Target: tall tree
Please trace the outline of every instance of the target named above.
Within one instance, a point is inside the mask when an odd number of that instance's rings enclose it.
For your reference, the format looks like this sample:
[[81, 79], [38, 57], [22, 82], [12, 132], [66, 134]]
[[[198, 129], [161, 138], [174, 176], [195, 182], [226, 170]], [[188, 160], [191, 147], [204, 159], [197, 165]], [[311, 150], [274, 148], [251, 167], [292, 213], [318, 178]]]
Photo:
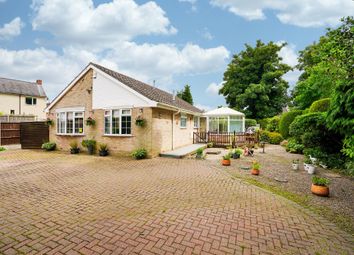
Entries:
[[177, 96], [187, 102], [193, 105], [193, 98], [191, 92], [190, 87], [188, 84], [184, 86], [184, 90], [183, 88], [182, 90], [177, 92]]
[[324, 58], [327, 62], [331, 63], [331, 71], [336, 79], [334, 85], [334, 92], [331, 99], [331, 105], [328, 113], [327, 124], [331, 129], [336, 131], [345, 136], [343, 143], [343, 148], [342, 152], [351, 159], [351, 167], [354, 172], [354, 73], [353, 69], [354, 65], [354, 59], [353, 55], [354, 51], [354, 21], [353, 17], [347, 17], [342, 19], [342, 25], [336, 29], [328, 31], [327, 35], [329, 39], [327, 46], [328, 47], [327, 54]]
[[277, 53], [287, 44], [278, 45], [272, 42], [265, 44], [258, 39], [255, 47], [245, 44], [246, 49], [238, 54], [234, 55], [232, 60], [224, 74], [224, 84], [218, 93], [223, 95], [230, 107], [243, 111], [247, 117], [251, 118], [260, 119], [273, 116], [281, 112], [288, 100], [287, 93], [288, 83], [281, 77], [291, 69], [291, 67], [281, 62], [281, 58]]

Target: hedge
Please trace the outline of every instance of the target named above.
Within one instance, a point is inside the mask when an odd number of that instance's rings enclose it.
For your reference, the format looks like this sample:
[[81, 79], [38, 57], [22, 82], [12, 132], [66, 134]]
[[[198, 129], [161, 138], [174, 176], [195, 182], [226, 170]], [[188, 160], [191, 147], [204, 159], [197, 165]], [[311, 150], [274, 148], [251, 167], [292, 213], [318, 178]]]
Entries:
[[264, 142], [267, 142], [271, 144], [280, 144], [284, 139], [281, 134], [277, 132], [261, 131], [260, 136], [260, 140]]
[[278, 132], [279, 130], [279, 124], [280, 118], [279, 116], [275, 116], [271, 118], [270, 118], [268, 123], [266, 127], [266, 130], [272, 132]]
[[284, 138], [290, 137], [289, 136], [289, 129], [290, 125], [294, 120], [296, 116], [301, 115], [303, 111], [301, 110], [292, 110], [294, 111], [287, 112], [281, 115], [281, 117], [279, 123], [279, 131]]
[[309, 109], [309, 112], [325, 112], [329, 110], [330, 104], [330, 98], [325, 98], [313, 102]]
[[245, 126], [246, 130], [248, 127], [255, 126], [257, 125], [257, 121], [254, 119], [245, 119]]
[[266, 118], [258, 120], [258, 124], [259, 123], [261, 128], [265, 130], [267, 125], [268, 125], [269, 121], [269, 118]]

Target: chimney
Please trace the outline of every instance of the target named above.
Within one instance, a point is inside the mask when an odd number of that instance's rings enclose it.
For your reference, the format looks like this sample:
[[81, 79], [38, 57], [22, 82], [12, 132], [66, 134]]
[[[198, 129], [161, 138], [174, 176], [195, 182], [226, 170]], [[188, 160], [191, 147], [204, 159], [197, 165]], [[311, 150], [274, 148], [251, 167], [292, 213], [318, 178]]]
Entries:
[[176, 93], [174, 89], [172, 94], [173, 98], [173, 101], [175, 101], [176, 97]]
[[42, 85], [42, 80], [36, 80], [36, 82], [38, 85]]

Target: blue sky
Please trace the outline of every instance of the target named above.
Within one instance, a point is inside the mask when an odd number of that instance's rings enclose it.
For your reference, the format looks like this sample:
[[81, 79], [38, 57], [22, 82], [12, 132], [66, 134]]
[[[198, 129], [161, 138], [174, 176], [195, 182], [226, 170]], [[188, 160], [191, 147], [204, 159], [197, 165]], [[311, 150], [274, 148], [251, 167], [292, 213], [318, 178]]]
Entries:
[[[288, 46], [280, 53], [286, 64], [295, 65], [298, 51], [315, 41], [326, 32], [326, 27], [338, 26], [340, 17], [354, 13], [354, 2], [350, 0], [323, 1], [287, 0], [255, 0], [251, 1], [231, 0], [158, 0], [154, 1], [132, 0], [35, 0], [31, 1], [11, 0], [0, 0], [0, 76], [31, 81], [42, 78], [48, 95], [51, 100], [91, 61], [96, 62], [151, 84], [155, 79], [157, 86], [168, 91], [179, 90], [186, 84], [191, 85], [195, 105], [207, 109], [226, 104], [223, 97], [217, 94], [225, 70], [233, 55], [243, 50], [245, 43], [254, 44], [257, 39], [264, 41], [287, 42]], [[295, 70], [284, 77], [292, 84], [296, 81], [299, 72]]]

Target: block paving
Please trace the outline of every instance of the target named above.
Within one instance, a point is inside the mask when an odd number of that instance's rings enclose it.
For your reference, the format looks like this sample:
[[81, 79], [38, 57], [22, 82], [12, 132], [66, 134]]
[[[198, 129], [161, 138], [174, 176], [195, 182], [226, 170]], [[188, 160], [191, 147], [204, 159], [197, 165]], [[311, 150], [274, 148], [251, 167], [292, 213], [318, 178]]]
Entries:
[[138, 161], [113, 157], [104, 158], [85, 155], [69, 155], [57, 152], [25, 151], [17, 150], [0, 153], [0, 254], [354, 254], [354, 238], [340, 230], [333, 224], [288, 200], [231, 177], [225, 172], [212, 166], [211, 162], [204, 160], [182, 160], [159, 158]]

